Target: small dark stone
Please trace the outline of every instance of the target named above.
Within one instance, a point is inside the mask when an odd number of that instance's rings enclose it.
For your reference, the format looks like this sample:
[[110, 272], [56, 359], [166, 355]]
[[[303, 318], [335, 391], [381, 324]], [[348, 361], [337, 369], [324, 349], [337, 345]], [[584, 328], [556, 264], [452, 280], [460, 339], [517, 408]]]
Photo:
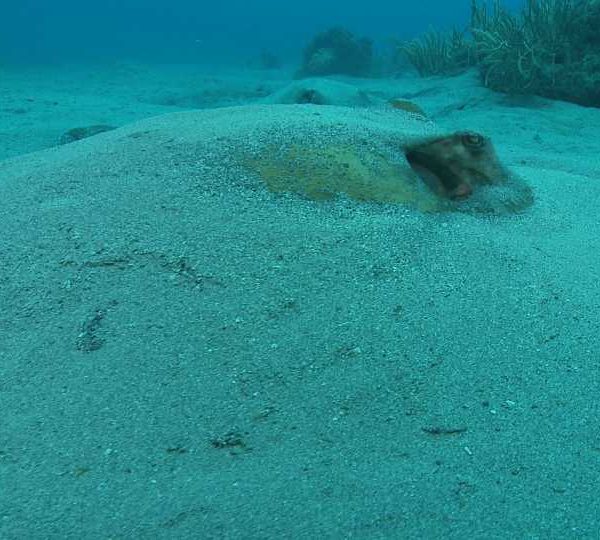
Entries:
[[114, 126], [106, 125], [90, 125], [92, 126], [79, 127], [70, 129], [61, 136], [59, 140], [60, 144], [66, 144], [70, 143], [104, 132], [116, 129]]

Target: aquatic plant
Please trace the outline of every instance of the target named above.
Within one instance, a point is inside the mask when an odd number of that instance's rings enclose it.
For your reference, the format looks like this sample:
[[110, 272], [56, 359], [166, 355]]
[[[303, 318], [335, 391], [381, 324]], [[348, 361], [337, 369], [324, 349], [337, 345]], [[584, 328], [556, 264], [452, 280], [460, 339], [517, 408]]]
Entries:
[[473, 43], [466, 38], [465, 33], [453, 28], [452, 33], [445, 33], [431, 29], [422, 37], [406, 42], [397, 43], [397, 55], [405, 57], [421, 76], [444, 75], [455, 75], [464, 71], [474, 64]]
[[534, 94], [577, 102], [586, 105], [600, 105], [600, 40], [597, 30], [600, 26], [600, 0], [527, 0], [520, 14], [512, 14], [500, 4], [500, 0], [494, 0], [492, 9], [488, 10], [486, 3], [472, 0], [471, 17], [471, 31], [475, 48], [476, 60], [484, 85], [492, 89], [512, 94]]
[[513, 13], [504, 7], [499, 0], [494, 0], [490, 8], [486, 0], [472, 0], [469, 33], [454, 30], [449, 34], [431, 30], [421, 38], [398, 44], [397, 52], [408, 60], [422, 76], [457, 74], [472, 66], [476, 66], [486, 87], [509, 94], [533, 94], [570, 101], [585, 105], [600, 106], [600, 0], [526, 0], [520, 13]]
[[335, 27], [316, 35], [307, 46], [304, 51], [302, 65], [297, 74], [298, 78], [304, 77], [340, 74], [360, 77], [370, 75], [373, 68], [373, 60], [372, 41], [366, 38], [359, 38], [346, 29], [339, 27]]

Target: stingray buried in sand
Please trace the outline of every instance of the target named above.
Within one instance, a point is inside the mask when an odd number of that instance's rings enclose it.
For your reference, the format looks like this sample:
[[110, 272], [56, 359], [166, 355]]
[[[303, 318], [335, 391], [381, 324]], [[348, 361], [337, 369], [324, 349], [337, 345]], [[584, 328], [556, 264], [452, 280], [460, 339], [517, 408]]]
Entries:
[[499, 214], [518, 212], [530, 206], [534, 200], [531, 189], [519, 178], [502, 166], [489, 139], [477, 133], [467, 131], [452, 133], [445, 132], [422, 116], [400, 110], [356, 109], [304, 105], [300, 106], [278, 106], [279, 112], [285, 114], [286, 122], [275, 122], [263, 128], [262, 136], [257, 140], [265, 140], [265, 144], [254, 144], [252, 153], [240, 148], [243, 167], [254, 172], [272, 192], [293, 192], [314, 200], [329, 200], [341, 195], [361, 201], [404, 205], [428, 212], [450, 211]]

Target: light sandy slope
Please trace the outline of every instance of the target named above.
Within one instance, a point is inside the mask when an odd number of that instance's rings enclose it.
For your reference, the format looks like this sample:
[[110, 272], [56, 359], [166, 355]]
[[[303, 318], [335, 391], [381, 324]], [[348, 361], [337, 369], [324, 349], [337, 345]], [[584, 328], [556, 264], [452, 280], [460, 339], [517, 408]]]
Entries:
[[0, 66], [0, 159], [51, 147], [58, 145], [62, 135], [70, 129], [94, 125], [111, 125], [117, 127], [144, 118], [173, 111], [236, 105], [257, 101], [287, 83], [289, 74], [277, 71], [210, 69], [196, 65], [148, 65], [124, 62], [104, 65]]
[[282, 538], [480, 537], [517, 538], [531, 533], [545, 538], [592, 537], [596, 523], [598, 444], [599, 220], [600, 181], [579, 171], [551, 168], [545, 154], [517, 167], [536, 190], [536, 204], [524, 215], [491, 219], [455, 214], [425, 215], [404, 209], [342, 201], [318, 205], [293, 196], [273, 197], [251, 178], [237, 174], [228, 142], [217, 135], [226, 129], [234, 139], [252, 144], [250, 125], [235, 125], [225, 111], [160, 116], [79, 143], [0, 162], [0, 297], [1, 521], [3, 538]]

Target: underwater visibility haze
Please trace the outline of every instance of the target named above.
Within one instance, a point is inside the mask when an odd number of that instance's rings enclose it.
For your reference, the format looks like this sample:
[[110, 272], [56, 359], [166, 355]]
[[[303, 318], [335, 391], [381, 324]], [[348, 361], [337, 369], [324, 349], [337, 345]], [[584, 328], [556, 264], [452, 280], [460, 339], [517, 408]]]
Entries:
[[90, 539], [600, 539], [600, 408], [600, 235], [600, 0], [302, 2], [92, 2], [23, 0], [2, 7], [0, 30], [0, 539]]
[[[234, 0], [227, 2], [202, 2], [191, 0], [177, 0], [170, 2], [131, 0], [126, 2], [111, 0], [101, 2], [21, 0], [4, 5], [0, 28], [1, 60], [15, 62], [48, 62], [133, 59], [158, 62], [218, 63], [223, 61], [241, 63], [246, 60], [249, 52], [258, 53], [264, 48], [280, 51], [287, 57], [294, 58], [313, 34], [333, 26], [343, 26], [362, 35], [367, 35], [382, 41], [396, 37], [414, 37], [430, 27], [449, 28], [454, 25], [464, 27], [469, 17], [470, 0], [449, 3], [433, 0], [417, 2], [393, 2], [389, 0], [377, 0], [366, 5], [362, 2], [321, 2], [310, 0], [295, 5], [269, 0], [253, 2]], [[521, 4], [516, 0], [507, 0], [505, 6], [512, 8]]]

